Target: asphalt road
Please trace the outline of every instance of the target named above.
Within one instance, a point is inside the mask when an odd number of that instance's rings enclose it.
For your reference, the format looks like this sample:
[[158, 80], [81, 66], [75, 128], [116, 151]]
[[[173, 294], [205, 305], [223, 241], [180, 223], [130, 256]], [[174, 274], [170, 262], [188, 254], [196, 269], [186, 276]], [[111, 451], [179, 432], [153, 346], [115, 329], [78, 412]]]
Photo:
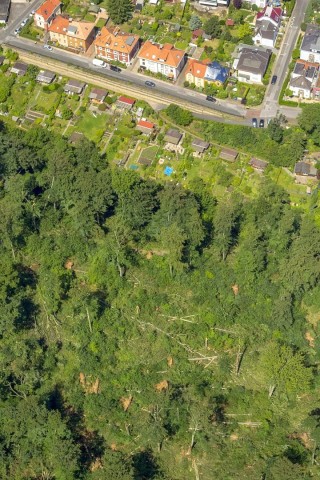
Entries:
[[151, 79], [157, 87], [151, 88], [145, 85], [147, 78], [143, 76], [125, 69], [118, 73], [108, 69], [96, 67], [92, 64], [92, 60], [86, 57], [70, 53], [61, 49], [55, 48], [51, 51], [44, 49], [42, 45], [33, 42], [26, 39], [9, 35], [5, 41], [7, 45], [29, 51], [47, 57], [61, 61], [65, 63], [84, 68], [101, 75], [133, 84], [146, 90], [146, 101], [150, 95], [152, 99], [152, 93], [168, 95], [196, 105], [211, 109], [211, 111], [243, 118], [246, 112], [242, 105], [231, 105], [218, 101], [215, 103], [207, 101], [205, 95], [176, 86], [167, 83], [156, 79]]
[[292, 58], [292, 53], [299, 35], [301, 23], [303, 22], [305, 13], [309, 2], [309, 0], [297, 0], [291, 17], [288, 24], [281, 46], [279, 53], [276, 59], [272, 74], [277, 76], [277, 83], [274, 85], [269, 84], [264, 101], [262, 114], [267, 117], [272, 117], [276, 115], [278, 111], [283, 113], [290, 118], [295, 118], [301, 110], [297, 108], [279, 107], [278, 103], [280, 92], [287, 75], [289, 64]]
[[[35, 0], [19, 8], [17, 17], [9, 20], [8, 26], [0, 31], [0, 42], [15, 47], [49, 58], [55, 59], [77, 67], [81, 67], [109, 78], [113, 80], [117, 79], [145, 90], [146, 100], [152, 100], [153, 92], [159, 99], [159, 94], [168, 95], [188, 103], [212, 110], [212, 115], [206, 113], [203, 118], [245, 125], [250, 125], [251, 121], [246, 118], [256, 115], [257, 108], [246, 110], [242, 105], [220, 100], [215, 103], [207, 101], [205, 95], [156, 79], [152, 80], [156, 85], [153, 89], [145, 85], [146, 77], [125, 69], [118, 73], [107, 69], [98, 68], [93, 65], [91, 59], [70, 53], [54, 47], [52, 52], [46, 49], [41, 45], [26, 39], [15, 36], [14, 31], [29, 14], [41, 4], [43, 0]], [[291, 57], [299, 32], [309, 0], [298, 0], [286, 31], [279, 54], [272, 73], [278, 77], [276, 85], [269, 85], [261, 111], [261, 117], [270, 118], [275, 116], [281, 110], [288, 118], [296, 118], [300, 109], [287, 107], [279, 107], [278, 100], [281, 88], [286, 76]], [[233, 119], [223, 118], [224, 113]]]

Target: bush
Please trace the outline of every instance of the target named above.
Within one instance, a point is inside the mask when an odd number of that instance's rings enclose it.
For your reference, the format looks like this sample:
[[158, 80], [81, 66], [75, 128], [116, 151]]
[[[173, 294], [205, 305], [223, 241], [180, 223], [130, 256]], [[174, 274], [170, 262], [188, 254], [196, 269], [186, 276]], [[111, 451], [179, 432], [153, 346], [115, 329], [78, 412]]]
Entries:
[[107, 105], [103, 103], [99, 105], [98, 108], [99, 111], [105, 111], [107, 109]]
[[191, 112], [171, 103], [171, 105], [165, 110], [167, 115], [178, 125], [187, 126], [191, 124], [193, 120], [193, 116]]

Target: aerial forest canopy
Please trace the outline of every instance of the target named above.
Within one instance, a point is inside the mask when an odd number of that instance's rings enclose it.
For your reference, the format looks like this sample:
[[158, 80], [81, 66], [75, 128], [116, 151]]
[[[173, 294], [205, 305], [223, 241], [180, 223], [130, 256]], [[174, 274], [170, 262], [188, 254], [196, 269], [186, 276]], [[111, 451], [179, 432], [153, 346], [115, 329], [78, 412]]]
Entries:
[[72, 147], [62, 136], [37, 128], [25, 132], [0, 126], [0, 293], [1, 368], [0, 399], [0, 478], [4, 480], [64, 480], [77, 479], [100, 480], [230, 480], [239, 479], [292, 480], [318, 478], [320, 458], [319, 353], [320, 292], [320, 233], [311, 216], [292, 207], [286, 192], [266, 180], [256, 197], [247, 198], [228, 191], [219, 203], [201, 179], [194, 179], [189, 190], [171, 183], [164, 185], [142, 179], [134, 172], [109, 167], [106, 160], [89, 140]]

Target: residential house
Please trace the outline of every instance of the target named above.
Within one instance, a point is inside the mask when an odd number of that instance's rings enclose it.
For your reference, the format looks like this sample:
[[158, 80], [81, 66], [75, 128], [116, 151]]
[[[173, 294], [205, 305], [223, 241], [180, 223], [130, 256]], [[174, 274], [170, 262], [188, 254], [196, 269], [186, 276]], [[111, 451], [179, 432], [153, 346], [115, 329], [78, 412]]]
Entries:
[[204, 141], [197, 138], [194, 138], [192, 141], [191, 146], [194, 151], [198, 153], [202, 154], [210, 147], [210, 143]]
[[28, 65], [21, 62], [15, 62], [13, 66], [11, 68], [11, 73], [18, 74], [16, 75], [22, 76], [26, 74], [27, 72]]
[[228, 161], [232, 163], [235, 162], [238, 156], [238, 152], [236, 150], [228, 148], [223, 148], [220, 153], [219, 157], [224, 160]]
[[119, 27], [111, 28], [103, 27], [94, 42], [95, 52], [96, 55], [108, 61], [118, 61], [127, 65], [131, 64], [140, 47], [140, 37], [137, 35], [125, 33], [120, 31]]
[[317, 79], [318, 75], [318, 65], [313, 63], [307, 62], [302, 60], [298, 60], [295, 65], [294, 69], [291, 75], [291, 79], [289, 84], [289, 88], [292, 92], [294, 96], [306, 99], [312, 98], [312, 92], [313, 88], [316, 84]]
[[297, 183], [301, 183], [303, 184], [307, 183], [308, 180], [318, 180], [318, 170], [312, 164], [302, 161], [295, 163], [294, 172], [295, 178]]
[[253, 167], [254, 169], [260, 173], [263, 173], [268, 165], [268, 162], [259, 159], [253, 158], [251, 158], [250, 162], [249, 160], [249, 165]]
[[182, 134], [177, 130], [173, 129], [169, 129], [166, 133], [164, 137], [164, 141], [168, 143], [170, 143], [174, 145], [178, 145], [182, 137]]
[[138, 54], [141, 69], [142, 68], [148, 70], [154, 73], [160, 73], [173, 80], [177, 79], [185, 64], [186, 56], [184, 51], [177, 49], [171, 44], [158, 44], [148, 41], [146, 41]]
[[6, 24], [8, 20], [10, 11], [11, 4], [11, 0], [0, 0], [0, 24]]
[[34, 16], [34, 22], [35, 26], [39, 27], [39, 28], [47, 30], [51, 24], [53, 20], [57, 15], [61, 14], [61, 5], [62, 5], [60, 0], [47, 0], [41, 4], [39, 8], [35, 11]]
[[262, 11], [258, 12], [256, 19], [255, 34], [253, 38], [254, 43], [260, 45], [273, 48], [275, 45], [279, 30], [281, 22], [282, 13], [282, 9], [279, 7], [266, 6]]
[[120, 96], [117, 101], [116, 104], [117, 107], [126, 110], [131, 110], [135, 102], [135, 100], [129, 98], [124, 96]]
[[229, 75], [229, 69], [223, 66], [216, 61], [210, 62], [211, 63], [199, 61], [191, 58], [188, 62], [185, 72], [185, 77], [188, 82], [196, 85], [197, 87], [204, 88], [206, 83], [214, 84], [220, 86], [224, 84], [227, 79]]
[[138, 130], [144, 134], [149, 135], [153, 133], [155, 128], [155, 125], [151, 122], [145, 120], [141, 120], [137, 123], [136, 128]]
[[307, 27], [301, 46], [300, 51], [300, 58], [307, 61], [320, 64], [320, 26], [318, 25], [309, 24]]
[[233, 66], [234, 69], [237, 70], [237, 74], [239, 81], [250, 83], [255, 83], [257, 84], [262, 83], [262, 80], [265, 74], [270, 60], [271, 54], [271, 50], [262, 47], [248, 46], [242, 46], [240, 49], [238, 58], [235, 59]]
[[85, 52], [89, 48], [93, 41], [95, 36], [95, 24], [92, 22], [80, 21], [82, 22], [70, 21], [69, 19], [59, 15], [52, 22], [48, 29], [51, 42], [56, 42], [60, 45], [79, 52]]
[[205, 86], [205, 75], [207, 67], [207, 63], [193, 59], [189, 59], [187, 65], [185, 72], [185, 78], [190, 84], [194, 84], [197, 86], [195, 87], [204, 88]]
[[71, 95], [76, 94], [80, 95], [83, 91], [86, 85], [85, 83], [81, 82], [77, 81], [79, 80], [70, 79], [64, 88], [64, 92]]
[[48, 84], [52, 83], [55, 78], [55, 73], [49, 71], [43, 70], [41, 70], [37, 76], [36, 79], [39, 83], [43, 83]]
[[93, 88], [90, 93], [89, 96], [89, 98], [92, 104], [99, 104], [97, 105], [104, 103], [105, 98], [107, 97], [108, 93], [106, 90], [98, 88]]

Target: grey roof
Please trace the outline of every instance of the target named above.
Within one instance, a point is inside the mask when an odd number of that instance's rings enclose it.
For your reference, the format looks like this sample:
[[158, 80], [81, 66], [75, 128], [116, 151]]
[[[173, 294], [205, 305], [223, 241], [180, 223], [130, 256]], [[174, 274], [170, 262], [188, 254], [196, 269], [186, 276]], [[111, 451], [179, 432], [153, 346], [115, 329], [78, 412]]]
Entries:
[[105, 90], [97, 88], [93, 88], [90, 93], [89, 96], [90, 99], [94, 99], [96, 100], [103, 101], [108, 94], [109, 93]]
[[0, 19], [2, 22], [6, 22], [8, 18], [10, 8], [11, 0], [0, 0]]
[[223, 148], [220, 153], [220, 158], [224, 159], [225, 160], [233, 161], [237, 159], [238, 153], [237, 151], [229, 148]]
[[64, 91], [68, 92], [69, 91], [76, 93], [81, 93], [84, 87], [85, 87], [85, 83], [72, 79], [70, 79], [64, 88]]
[[197, 138], [194, 138], [192, 141], [192, 147], [197, 147], [203, 150], [205, 150], [209, 148], [210, 144], [211, 143], [209, 143]]
[[312, 82], [302, 75], [291, 79], [290, 82], [290, 87], [296, 88], [300, 88], [306, 90], [311, 91], [312, 86]]
[[44, 81], [45, 82], [51, 83], [54, 79], [55, 77], [55, 73], [48, 71], [40, 71], [38, 75], [37, 76], [36, 80], [40, 82]]
[[312, 165], [302, 161], [295, 163], [294, 173], [297, 175], [310, 176], [314, 177], [317, 176], [317, 169], [313, 166]]
[[27, 72], [28, 65], [21, 62], [15, 62], [11, 70], [13, 73], [17, 73], [24, 74]]
[[271, 50], [264, 50], [256, 48], [255, 50], [248, 48], [243, 48], [241, 52], [237, 66], [237, 69], [243, 71], [258, 74], [264, 75], [268, 65], [271, 55]]
[[173, 129], [169, 129], [166, 134], [167, 135], [168, 135], [175, 138], [181, 138], [182, 134], [177, 130]]
[[303, 75], [307, 78], [313, 80], [317, 70], [315, 66], [311, 66], [307, 65], [303, 62], [296, 62], [293, 72], [294, 75]]
[[250, 162], [249, 160], [249, 165], [250, 165], [254, 168], [261, 169], [259, 170], [263, 170], [268, 166], [268, 162], [259, 159], [253, 158], [251, 158]]
[[274, 40], [276, 36], [279, 29], [275, 26], [269, 21], [265, 20], [260, 20], [262, 21], [257, 21], [255, 35], [260, 34], [262, 38]]
[[316, 25], [310, 24], [307, 27], [303, 41], [301, 46], [301, 50], [304, 50], [310, 52], [314, 51], [316, 52], [320, 52], [320, 27]]

